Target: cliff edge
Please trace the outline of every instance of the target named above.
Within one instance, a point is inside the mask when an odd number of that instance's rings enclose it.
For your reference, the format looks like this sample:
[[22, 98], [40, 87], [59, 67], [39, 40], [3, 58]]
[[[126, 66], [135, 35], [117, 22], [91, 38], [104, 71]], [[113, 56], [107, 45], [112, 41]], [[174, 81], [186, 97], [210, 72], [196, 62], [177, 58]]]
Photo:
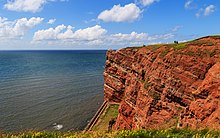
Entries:
[[173, 126], [180, 127], [201, 128], [220, 129], [220, 47], [220, 36], [208, 36], [202, 38], [187, 42], [176, 44], [168, 44], [152, 45], [144, 47], [134, 47], [121, 49], [117, 51], [109, 50], [106, 57], [107, 58], [104, 76], [105, 83], [104, 86], [104, 92], [105, 100], [107, 101], [120, 103], [119, 110], [119, 114], [113, 129], [134, 129], [165, 128]]

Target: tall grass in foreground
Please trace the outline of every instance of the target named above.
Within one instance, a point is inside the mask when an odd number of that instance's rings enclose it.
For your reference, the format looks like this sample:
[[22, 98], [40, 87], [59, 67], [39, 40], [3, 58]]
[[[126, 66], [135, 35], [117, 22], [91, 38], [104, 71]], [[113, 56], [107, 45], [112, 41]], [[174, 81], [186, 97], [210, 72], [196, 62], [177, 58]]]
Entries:
[[29, 132], [21, 133], [16, 135], [10, 134], [0, 134], [0, 138], [216, 138], [220, 137], [220, 132], [218, 131], [210, 130], [206, 129], [200, 130], [180, 129], [173, 128], [173, 129], [153, 130], [126, 130], [109, 132], [103, 131], [96, 131], [83, 133], [79, 132], [64, 132], [66, 133], [58, 132]]

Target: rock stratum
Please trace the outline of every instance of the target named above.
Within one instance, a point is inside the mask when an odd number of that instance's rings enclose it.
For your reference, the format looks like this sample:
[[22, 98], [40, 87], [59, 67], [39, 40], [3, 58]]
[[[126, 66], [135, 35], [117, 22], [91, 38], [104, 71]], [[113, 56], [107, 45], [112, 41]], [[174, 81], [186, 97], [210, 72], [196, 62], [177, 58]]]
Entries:
[[184, 43], [174, 44], [168, 44], [152, 45], [144, 47], [133, 47], [121, 49], [117, 51], [109, 50], [106, 56], [106, 65], [104, 75], [104, 97], [106, 101], [115, 102], [119, 103], [119, 114], [113, 127], [115, 130], [120, 129], [157, 129], [171, 127], [173, 126], [183, 128], [183, 127], [198, 128], [220, 129], [220, 47], [220, 36], [208, 36]]

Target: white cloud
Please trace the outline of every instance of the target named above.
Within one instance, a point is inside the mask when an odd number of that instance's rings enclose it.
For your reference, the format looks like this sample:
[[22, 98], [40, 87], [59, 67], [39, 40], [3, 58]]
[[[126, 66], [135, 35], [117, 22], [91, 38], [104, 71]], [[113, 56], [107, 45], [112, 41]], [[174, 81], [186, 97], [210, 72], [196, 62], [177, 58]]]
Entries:
[[133, 3], [126, 5], [123, 7], [119, 4], [120, 5], [114, 5], [112, 9], [108, 10], [106, 10], [100, 13], [98, 17], [99, 20], [102, 20], [106, 22], [128, 22], [136, 20], [140, 17], [142, 12], [138, 6], [137, 6]]
[[118, 41], [146, 41], [148, 38], [148, 34], [144, 33], [141, 33], [133, 32], [129, 34], [124, 34], [120, 33], [111, 35], [111, 39], [117, 42]]
[[187, 0], [184, 6], [186, 10], [187, 9], [191, 9], [192, 4], [193, 0]]
[[105, 40], [105, 44], [103, 45], [116, 45], [127, 46], [142, 45], [148, 40], [148, 34], [144, 33], [131, 32], [131, 33], [126, 34], [120, 33], [108, 35]]
[[56, 27], [43, 30], [38, 30], [40, 31], [35, 32], [32, 43], [43, 43], [51, 45], [72, 45], [83, 46], [87, 45], [104, 46], [124, 46], [141, 45], [149, 43], [160, 40], [161, 41], [165, 41], [174, 37], [174, 35], [170, 33], [166, 34], [158, 35], [149, 35], [146, 33], [141, 33], [133, 32], [125, 34], [124, 33], [108, 34], [106, 29], [105, 29], [98, 25], [92, 27], [84, 28], [86, 29], [81, 29], [74, 31], [74, 28], [71, 26], [60, 25]]
[[[6, 4], [4, 5], [4, 9], [5, 8], [12, 11], [27, 12], [32, 12], [34, 13], [40, 11], [43, 7], [43, 5], [51, 1], [59, 1], [57, 0], [8, 0]], [[58, 0], [61, 1], [67, 1], [65, 0]]]
[[141, 0], [140, 2], [145, 6], [149, 6], [154, 3], [157, 2], [159, 2], [159, 0]]
[[67, 26], [61, 25], [60, 25], [55, 28], [50, 28], [46, 30], [40, 30], [36, 32], [35, 33], [33, 39], [37, 41], [44, 40], [56, 40], [58, 36], [61, 32], [62, 31], [67, 28], [65, 27]]
[[0, 17], [0, 23], [2, 23], [8, 20], [8, 19], [4, 17]]
[[216, 8], [214, 5], [210, 5], [206, 7], [204, 8], [206, 9], [201, 8], [197, 11], [196, 16], [197, 17], [199, 18], [201, 16], [208, 16], [214, 12], [215, 12]]
[[148, 41], [152, 41], [161, 40], [159, 41], [163, 40], [166, 40], [171, 39], [175, 37], [175, 35], [171, 33], [167, 33], [165, 34], [157, 35], [153, 35], [148, 37]]
[[74, 32], [72, 26], [71, 26], [60, 25], [55, 28], [51, 28], [44, 30], [40, 30], [36, 32], [35, 33], [33, 39], [35, 41], [55, 40], [60, 40], [77, 41], [94, 41], [100, 39], [104, 36], [107, 31], [100, 26], [98, 25], [91, 27], [86, 28], [84, 29], [80, 29]]
[[[196, 10], [196, 12], [195, 16], [198, 17], [204, 16], [208, 16], [214, 12], [216, 11], [216, 6], [211, 4], [211, 5], [206, 6], [208, 7], [202, 7], [198, 5], [199, 1], [197, 0], [198, 1], [194, 0], [187, 0], [185, 3], [184, 7], [186, 8], [184, 9]], [[196, 3], [197, 1], [197, 5]]]
[[182, 28], [183, 26], [178, 25], [174, 27], [170, 30], [173, 32], [175, 32]]
[[142, 33], [132, 32], [128, 34], [123, 34], [121, 33], [108, 35], [108, 37], [106, 37], [104, 45], [108, 44], [111, 45], [116, 45], [127, 46], [131, 46], [140, 45], [138, 46], [145, 44], [149, 44], [159, 40], [160, 41], [166, 41], [170, 39], [174, 38], [174, 35], [170, 33], [159, 35], [150, 35], [146, 33]]
[[57, 19], [51, 19], [46, 23], [50, 24], [54, 24], [56, 20]]
[[201, 7], [196, 13], [197, 14], [195, 14], [197, 18], [199, 18], [203, 12], [204, 11]]
[[23, 18], [13, 21], [8, 21], [8, 19], [3, 17], [4, 18], [0, 17], [0, 38], [20, 38], [25, 35], [26, 32], [32, 28], [39, 24], [43, 21], [43, 18], [37, 17], [33, 17], [29, 19], [25, 18]]
[[184, 8], [188, 10], [198, 10], [200, 7], [199, 3], [201, 3], [199, 1], [201, 0], [186, 0], [185, 5], [184, 3]]
[[74, 38], [77, 38], [79, 40], [87, 40], [91, 41], [96, 40], [102, 37], [103, 35], [107, 33], [107, 30], [103, 29], [101, 26], [97, 25], [93, 27], [87, 27], [89, 28], [77, 30], [74, 34]]
[[8, 1], [4, 6], [6, 9], [14, 11], [18, 11], [31, 12], [35, 12], [39, 11], [42, 7], [47, 1], [48, 0], [16, 0], [12, 1]]
[[207, 16], [213, 13], [214, 11], [215, 13], [215, 9], [216, 9], [214, 5], [210, 5], [206, 7], [204, 11], [204, 16]]

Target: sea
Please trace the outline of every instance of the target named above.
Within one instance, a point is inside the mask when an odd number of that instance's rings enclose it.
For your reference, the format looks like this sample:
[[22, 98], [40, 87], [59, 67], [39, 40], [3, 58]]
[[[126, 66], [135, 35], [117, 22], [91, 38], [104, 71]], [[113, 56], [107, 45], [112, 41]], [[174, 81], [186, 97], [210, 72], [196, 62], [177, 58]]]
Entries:
[[0, 51], [0, 132], [17, 132], [29, 130], [42, 131], [42, 130], [51, 131], [57, 130], [62, 131], [72, 131], [83, 130], [101, 105], [103, 101], [103, 73], [105, 65], [105, 58], [106, 50], [77, 50], [75, 51]]

